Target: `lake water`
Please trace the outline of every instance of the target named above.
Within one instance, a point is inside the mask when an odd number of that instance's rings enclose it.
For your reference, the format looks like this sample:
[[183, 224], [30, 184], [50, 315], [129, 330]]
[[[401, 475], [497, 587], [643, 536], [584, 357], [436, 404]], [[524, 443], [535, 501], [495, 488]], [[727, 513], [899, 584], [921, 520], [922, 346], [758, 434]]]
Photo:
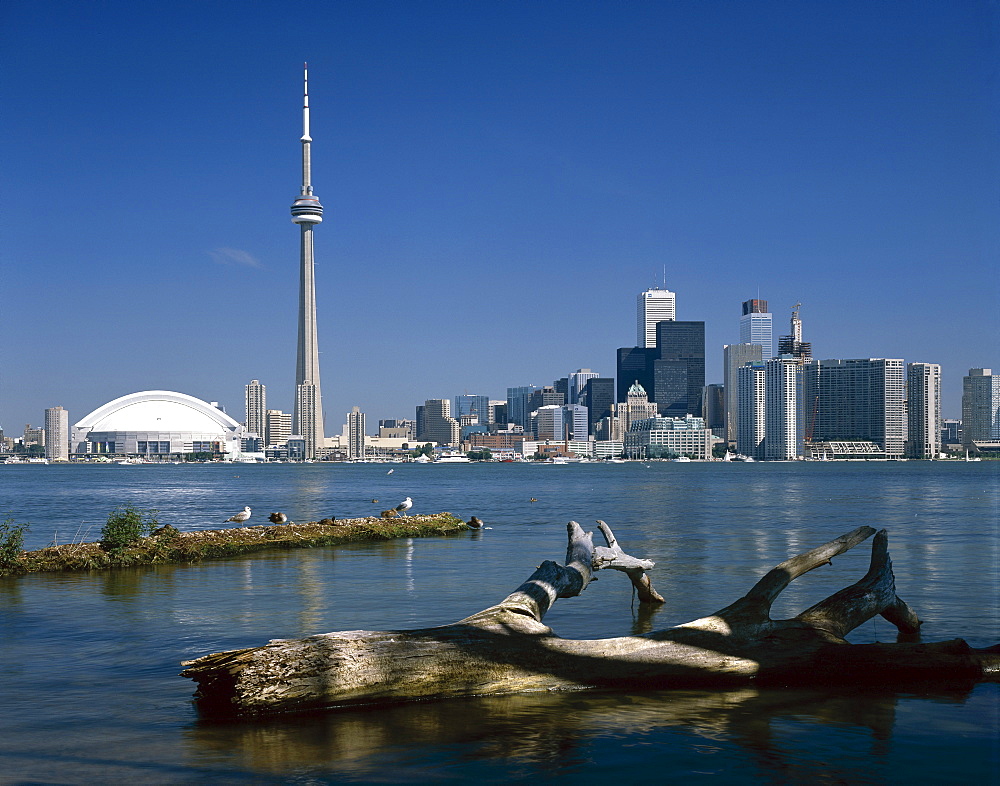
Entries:
[[[255, 511], [249, 523], [264, 523], [269, 512], [282, 509], [294, 522], [375, 514], [411, 495], [415, 513], [450, 511], [466, 519], [475, 514], [493, 529], [444, 537], [263, 554], [202, 564], [0, 578], [0, 783], [273, 783], [513, 781], [606, 777], [625, 782], [677, 779], [739, 783], [996, 783], [1000, 764], [1000, 685], [982, 684], [969, 691], [926, 692], [744, 690], [553, 694], [443, 701], [234, 723], [200, 721], [191, 702], [194, 683], [178, 675], [180, 661], [212, 652], [335, 630], [410, 628], [450, 623], [503, 598], [544, 559], [564, 560], [566, 522], [573, 518], [589, 529], [599, 517], [609, 522], [626, 552], [657, 561], [652, 580], [668, 603], [651, 613], [634, 604], [626, 577], [610, 570], [579, 597], [557, 602], [544, 620], [567, 639], [619, 636], [663, 628], [713, 612], [739, 597], [774, 564], [864, 524], [887, 529], [898, 591], [924, 621], [925, 642], [961, 637], [977, 648], [1000, 643], [1000, 462], [663, 463], [600, 465], [392, 465], [325, 465], [0, 465], [0, 513], [30, 524], [27, 547], [96, 539], [107, 514], [122, 502], [159, 510], [160, 520], [186, 530], [216, 527], [247, 504]], [[785, 618], [863, 576], [871, 553], [867, 542], [790, 585], [772, 613]], [[853, 642], [895, 641], [895, 629], [879, 617], [850, 634]]]

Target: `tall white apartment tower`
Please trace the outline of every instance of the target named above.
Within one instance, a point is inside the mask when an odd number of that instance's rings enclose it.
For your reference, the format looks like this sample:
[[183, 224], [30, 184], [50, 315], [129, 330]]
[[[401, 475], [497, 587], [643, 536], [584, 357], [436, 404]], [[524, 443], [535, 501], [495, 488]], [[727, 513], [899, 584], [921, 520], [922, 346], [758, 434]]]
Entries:
[[50, 460], [68, 460], [69, 452], [70, 435], [68, 421], [68, 411], [61, 406], [45, 409], [45, 457]]
[[941, 450], [941, 369], [939, 364], [919, 363], [908, 363], [907, 368], [906, 395], [907, 399], [907, 438], [905, 446], [906, 455], [911, 458], [926, 459], [936, 459]]
[[750, 361], [737, 368], [738, 408], [736, 443], [737, 451], [744, 456], [756, 459], [764, 459], [766, 398], [765, 364], [760, 361]]
[[255, 379], [250, 382], [245, 388], [245, 419], [244, 424], [248, 432], [258, 435], [262, 440], [266, 438], [267, 415], [266, 400], [266, 387]]
[[674, 292], [664, 289], [653, 288], [640, 293], [637, 297], [637, 346], [643, 348], [655, 348], [657, 343], [656, 323], [660, 321], [676, 321], [676, 296]]
[[803, 453], [800, 410], [801, 390], [801, 368], [796, 358], [789, 356], [783, 356], [765, 361], [765, 434], [764, 457], [769, 460], [792, 460]]
[[309, 123], [308, 72], [306, 67], [304, 73], [303, 133], [301, 138], [302, 150], [302, 185], [300, 194], [291, 207], [292, 222], [300, 225], [300, 277], [295, 396], [291, 430], [305, 439], [305, 458], [314, 458], [324, 442], [324, 432], [317, 332], [313, 232], [314, 226], [322, 222], [323, 209], [311, 186], [311, 140]]
[[364, 450], [366, 423], [366, 417], [358, 406], [353, 406], [347, 417], [348, 455], [348, 459], [359, 459], [364, 457]]

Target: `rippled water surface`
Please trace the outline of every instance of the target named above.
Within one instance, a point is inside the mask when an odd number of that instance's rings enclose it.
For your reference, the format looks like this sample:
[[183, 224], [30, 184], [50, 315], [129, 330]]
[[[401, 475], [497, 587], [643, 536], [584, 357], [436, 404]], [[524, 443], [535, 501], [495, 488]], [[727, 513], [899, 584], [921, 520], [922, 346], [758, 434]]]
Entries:
[[[28, 547], [96, 538], [109, 511], [122, 502], [160, 510], [160, 520], [184, 529], [215, 528], [246, 504], [259, 524], [275, 509], [298, 521], [370, 515], [411, 495], [415, 513], [443, 511], [482, 518], [493, 529], [447, 537], [264, 554], [203, 564], [0, 579], [0, 783], [37, 782], [385, 782], [550, 780], [598, 776], [633, 782], [653, 777], [743, 782], [994, 782], [1000, 761], [997, 684], [925, 694], [801, 691], [675, 691], [667, 693], [534, 695], [463, 700], [336, 712], [241, 725], [201, 722], [189, 701], [194, 684], [178, 675], [180, 661], [216, 651], [334, 630], [404, 628], [449, 623], [505, 597], [544, 559], [564, 559], [566, 521], [607, 520], [627, 552], [656, 560], [653, 583], [669, 602], [652, 613], [634, 605], [627, 580], [615, 572], [552, 608], [545, 621], [564, 637], [585, 638], [625, 635], [670, 626], [714, 611], [740, 596], [774, 564], [863, 524], [888, 528], [898, 592], [925, 621], [923, 639], [931, 641], [962, 637], [975, 647], [999, 643], [998, 462], [784, 463], [780, 464], [449, 465], [358, 465], [0, 466], [0, 512], [30, 523]], [[774, 616], [789, 616], [861, 577], [870, 557], [867, 543], [794, 582], [775, 605]], [[879, 617], [850, 634], [854, 642], [894, 641], [895, 630]]]

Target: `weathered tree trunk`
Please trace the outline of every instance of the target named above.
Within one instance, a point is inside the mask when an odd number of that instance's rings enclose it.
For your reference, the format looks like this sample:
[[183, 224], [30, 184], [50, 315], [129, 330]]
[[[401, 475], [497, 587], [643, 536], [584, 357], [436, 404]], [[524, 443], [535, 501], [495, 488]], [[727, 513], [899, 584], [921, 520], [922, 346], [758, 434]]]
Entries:
[[[265, 646], [213, 654], [185, 663], [183, 674], [199, 683], [195, 701], [205, 714], [253, 715], [334, 706], [543, 690], [598, 688], [659, 688], [714, 684], [791, 684], [951, 682], [981, 680], [1000, 663], [997, 650], [973, 650], [960, 640], [935, 644], [850, 645], [842, 637], [867, 620], [880, 614], [904, 634], [917, 634], [921, 621], [896, 594], [885, 532], [863, 527], [774, 567], [740, 600], [708, 617], [645, 635], [593, 640], [562, 640], [541, 622], [555, 599], [573, 597], [584, 590], [597, 570], [612, 568], [626, 572], [644, 603], [663, 602], [645, 575], [654, 563], [624, 554], [606, 523], [598, 522], [608, 546], [593, 546], [592, 534], [570, 521], [566, 565], [545, 560], [521, 586], [500, 603], [448, 626], [404, 631], [346, 631], [293, 640], [274, 640]], [[771, 620], [768, 613], [776, 597], [791, 581], [874, 535], [870, 570], [861, 580], [789, 620]]]

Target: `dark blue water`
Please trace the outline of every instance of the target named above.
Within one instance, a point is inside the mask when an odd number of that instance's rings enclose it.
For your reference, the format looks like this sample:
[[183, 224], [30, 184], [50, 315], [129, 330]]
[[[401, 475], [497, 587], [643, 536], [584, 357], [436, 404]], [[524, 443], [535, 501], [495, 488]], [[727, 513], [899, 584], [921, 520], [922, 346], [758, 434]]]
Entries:
[[[123, 502], [160, 510], [160, 519], [183, 529], [213, 528], [247, 504], [254, 509], [253, 523], [280, 509], [297, 521], [369, 515], [411, 495], [415, 513], [445, 511], [482, 518], [493, 529], [439, 538], [268, 554], [205, 564], [0, 579], [0, 782], [291, 783], [553, 780], [597, 776], [633, 782], [653, 778], [759, 783], [995, 782], [1000, 763], [998, 685], [985, 683], [968, 692], [916, 694], [838, 691], [695, 691], [614, 695], [581, 693], [458, 700], [235, 724], [201, 722], [189, 701], [194, 684], [178, 675], [180, 661], [207, 653], [333, 630], [403, 628], [449, 623], [503, 598], [544, 559], [564, 559], [566, 521], [608, 520], [626, 551], [657, 561], [652, 581], [669, 602], [651, 614], [633, 605], [628, 580], [613, 571], [576, 598], [557, 602], [545, 620], [559, 635], [575, 638], [615, 636], [661, 628], [711, 613], [738, 597], [774, 564], [863, 524], [888, 528], [898, 592], [925, 621], [924, 641], [964, 638], [975, 647], [1000, 643], [1000, 546], [998, 462], [547, 465], [396, 465], [391, 476], [383, 465], [0, 466], [0, 512], [31, 523], [28, 546], [96, 539], [108, 512]], [[863, 576], [870, 555], [867, 543], [792, 583], [773, 611], [787, 617]], [[852, 642], [894, 641], [896, 631], [879, 617], [851, 634]]]

